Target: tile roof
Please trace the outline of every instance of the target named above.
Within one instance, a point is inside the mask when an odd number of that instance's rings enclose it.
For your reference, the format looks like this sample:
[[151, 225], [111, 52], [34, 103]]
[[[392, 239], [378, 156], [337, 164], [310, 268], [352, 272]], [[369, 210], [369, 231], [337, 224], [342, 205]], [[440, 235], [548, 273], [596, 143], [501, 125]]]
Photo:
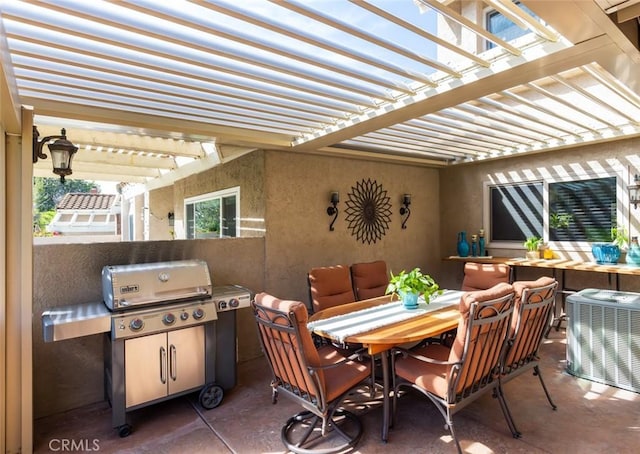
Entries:
[[56, 208], [60, 210], [109, 210], [113, 205], [118, 195], [112, 194], [77, 193], [67, 193], [64, 197], [58, 204]]

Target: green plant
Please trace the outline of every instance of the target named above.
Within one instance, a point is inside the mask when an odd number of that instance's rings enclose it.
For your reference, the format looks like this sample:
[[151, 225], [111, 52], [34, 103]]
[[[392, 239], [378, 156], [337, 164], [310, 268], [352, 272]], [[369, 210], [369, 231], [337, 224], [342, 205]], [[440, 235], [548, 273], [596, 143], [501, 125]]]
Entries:
[[622, 226], [619, 225], [611, 228], [611, 237], [612, 243], [616, 245], [621, 249], [625, 248], [629, 242], [629, 238], [627, 230]]
[[432, 277], [421, 272], [419, 268], [415, 268], [408, 273], [403, 270], [394, 276], [392, 272], [390, 274], [391, 277], [386, 290], [386, 294], [393, 293], [400, 296], [404, 293], [410, 293], [412, 292], [424, 295], [424, 299], [428, 303], [434, 294], [441, 294], [442, 292], [438, 285]]
[[550, 216], [550, 228], [556, 229], [563, 228], [567, 228], [573, 219], [573, 215], [569, 214], [564, 214], [552, 213]]
[[523, 244], [523, 245], [529, 252], [537, 251], [539, 247], [543, 242], [544, 241], [540, 238], [536, 236], [531, 236], [533, 237], [528, 237]]

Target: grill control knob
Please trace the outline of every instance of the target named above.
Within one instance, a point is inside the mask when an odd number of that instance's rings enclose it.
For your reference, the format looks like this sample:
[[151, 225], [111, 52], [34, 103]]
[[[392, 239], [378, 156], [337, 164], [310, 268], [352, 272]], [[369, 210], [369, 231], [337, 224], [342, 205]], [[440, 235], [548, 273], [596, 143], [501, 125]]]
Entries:
[[236, 308], [238, 307], [240, 303], [238, 299], [234, 298], [233, 298], [229, 300], [229, 306], [232, 308]]
[[205, 314], [203, 309], [202, 308], [198, 308], [193, 311], [193, 315], [194, 319], [199, 320], [203, 318]]
[[131, 330], [134, 331], [138, 331], [143, 328], [144, 324], [143, 320], [139, 318], [134, 318], [136, 319], [131, 320], [130, 325], [129, 325]]
[[164, 315], [162, 320], [165, 325], [172, 325], [174, 322], [175, 324], [175, 318], [174, 314], [170, 313], [168, 313]]
[[183, 321], [185, 321], [189, 318], [189, 314], [186, 312], [182, 312], [180, 315], [180, 319]]
[[220, 310], [225, 310], [227, 307], [227, 302], [223, 300], [222, 300], [218, 302], [218, 306]]

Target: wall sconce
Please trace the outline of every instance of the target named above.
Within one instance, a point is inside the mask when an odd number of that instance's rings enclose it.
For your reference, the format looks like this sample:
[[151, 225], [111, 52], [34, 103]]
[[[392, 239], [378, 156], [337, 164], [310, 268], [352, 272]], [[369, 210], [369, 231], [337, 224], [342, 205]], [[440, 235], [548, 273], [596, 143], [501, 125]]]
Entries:
[[174, 226], [175, 218], [174, 212], [168, 212], [167, 217], [169, 225], [169, 226], [173, 227]]
[[411, 212], [409, 206], [411, 203], [411, 195], [409, 194], [404, 194], [403, 197], [402, 203], [404, 206], [400, 208], [400, 212], [401, 216], [407, 216], [402, 220], [402, 224], [401, 228], [406, 230], [406, 223], [409, 217]]
[[332, 192], [331, 194], [330, 203], [333, 205], [328, 207], [326, 211], [329, 216], [333, 216], [333, 220], [330, 224], [329, 229], [330, 231], [334, 231], [334, 227], [333, 226], [337, 218], [338, 212], [337, 205], [339, 202], [339, 193], [337, 192]]
[[67, 140], [65, 128], [61, 129], [61, 135], [57, 136], [45, 136], [42, 140], [38, 140], [40, 135], [35, 124], [33, 127], [33, 163], [36, 163], [39, 159], [46, 159], [47, 155], [42, 152], [43, 145], [56, 138], [55, 142], [48, 144], [53, 165], [53, 173], [60, 176], [61, 183], [65, 184], [65, 176], [72, 175], [71, 162], [74, 154], [78, 151], [77, 147]]
[[634, 184], [628, 186], [630, 204], [633, 204], [634, 208], [636, 208], [640, 202], [640, 175], [636, 174], [634, 176]]

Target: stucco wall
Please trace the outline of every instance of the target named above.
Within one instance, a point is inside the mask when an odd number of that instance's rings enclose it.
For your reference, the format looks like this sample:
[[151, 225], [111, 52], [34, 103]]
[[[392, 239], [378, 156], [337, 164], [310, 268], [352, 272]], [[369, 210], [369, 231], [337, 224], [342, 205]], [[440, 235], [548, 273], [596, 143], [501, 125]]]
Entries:
[[[33, 342], [34, 380], [34, 418], [41, 417], [103, 400], [103, 335], [95, 335], [50, 343], [43, 343], [41, 316], [44, 310], [64, 305], [102, 300], [101, 276], [102, 266], [186, 259], [202, 259], [207, 261], [214, 286], [233, 284], [243, 285], [253, 291], [260, 291], [264, 286], [264, 240], [260, 238], [229, 238], [215, 240], [157, 241], [86, 244], [42, 245], [34, 247]], [[250, 309], [240, 309], [237, 314], [238, 350], [238, 361], [244, 361], [261, 355], [259, 343], [252, 314]]]
[[[640, 138], [609, 142], [556, 151], [450, 167], [441, 171], [440, 202], [440, 236], [443, 257], [456, 254], [456, 232], [465, 231], [469, 234], [474, 233], [487, 223], [483, 216], [483, 186], [486, 181], [510, 182], [534, 179], [540, 179], [545, 176], [575, 175], [578, 179], [580, 174], [597, 171], [601, 169], [627, 176], [640, 173], [638, 154], [640, 147]], [[595, 287], [610, 288], [606, 273], [566, 272], [567, 286], [574, 288]], [[444, 284], [454, 286], [460, 282], [462, 265], [458, 263], [444, 262], [442, 267]], [[636, 209], [625, 204], [624, 216], [629, 226], [629, 233], [633, 236], [640, 236], [640, 208]], [[497, 249], [489, 243], [487, 247], [491, 255], [505, 257], [524, 257], [524, 247], [518, 247], [514, 249]], [[593, 260], [590, 251], [575, 249], [570, 251], [554, 249], [560, 257], [580, 259], [587, 261]], [[638, 291], [640, 287], [640, 279], [632, 276], [620, 276], [620, 287], [624, 290]], [[536, 272], [520, 269], [520, 276], [531, 276]], [[543, 272], [538, 270], [538, 274], [550, 274]]]
[[264, 151], [258, 150], [251, 153], [193, 176], [175, 182], [173, 188], [173, 207], [175, 214], [176, 232], [183, 231], [184, 219], [184, 199], [230, 188], [240, 186], [240, 214], [239, 224], [241, 237], [264, 237]]
[[155, 190], [149, 192], [149, 240], [169, 240], [174, 238], [173, 235], [174, 226], [170, 225], [169, 216], [170, 212], [175, 213], [173, 190], [173, 186], [168, 186]]
[[[441, 254], [439, 246], [439, 179], [437, 170], [422, 167], [275, 151], [268, 151], [265, 157], [266, 229], [266, 290], [281, 298], [298, 299], [308, 303], [307, 273], [312, 267], [372, 261], [383, 258], [393, 272], [418, 266], [435, 277], [439, 272]], [[375, 181], [390, 196], [391, 210], [389, 226], [380, 239], [370, 244], [357, 240], [347, 224], [345, 211], [349, 195], [357, 184], [368, 179]], [[331, 218], [326, 212], [332, 191], [340, 192], [339, 212], [334, 231], [328, 230]], [[404, 193], [412, 195], [411, 214], [405, 229], [401, 229], [400, 203]]]

